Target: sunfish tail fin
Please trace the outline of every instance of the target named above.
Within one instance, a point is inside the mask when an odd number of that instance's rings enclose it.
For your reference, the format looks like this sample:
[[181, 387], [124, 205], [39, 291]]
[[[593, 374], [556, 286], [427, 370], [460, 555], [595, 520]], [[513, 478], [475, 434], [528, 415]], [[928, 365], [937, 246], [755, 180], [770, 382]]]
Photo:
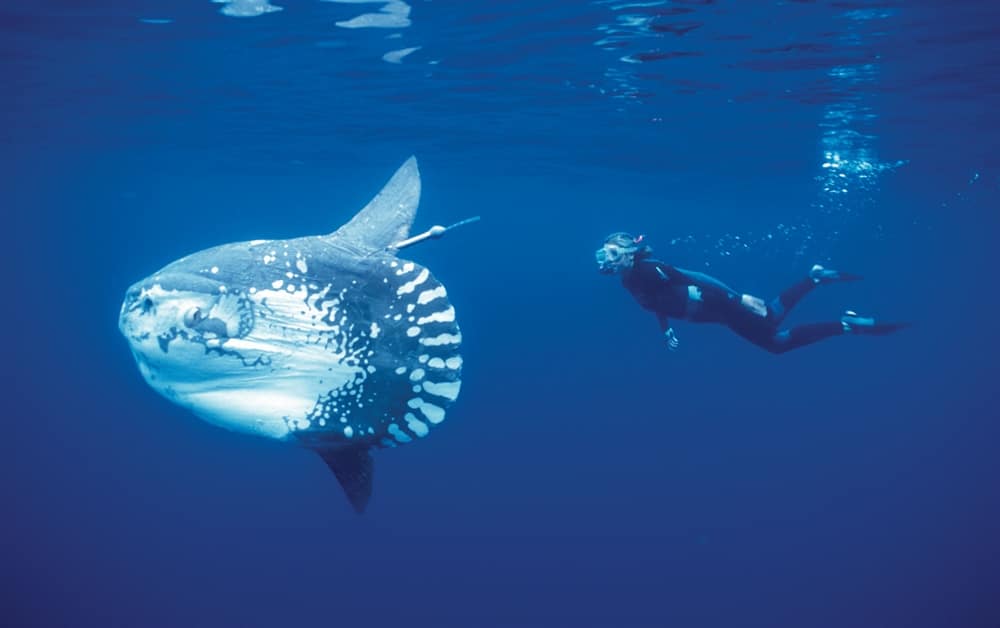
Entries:
[[372, 493], [373, 471], [373, 460], [369, 448], [355, 448], [353, 449], [317, 449], [319, 454], [333, 472], [343, 489], [347, 498], [357, 513], [363, 513], [370, 499]]

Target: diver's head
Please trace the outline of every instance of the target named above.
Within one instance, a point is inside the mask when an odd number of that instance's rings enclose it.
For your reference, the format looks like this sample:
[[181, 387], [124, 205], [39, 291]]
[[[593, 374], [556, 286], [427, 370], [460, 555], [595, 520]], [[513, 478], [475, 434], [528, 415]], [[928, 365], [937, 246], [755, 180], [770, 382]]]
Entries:
[[633, 267], [637, 255], [649, 254], [650, 250], [648, 246], [642, 244], [644, 236], [634, 237], [630, 234], [623, 232], [616, 232], [606, 237], [601, 247], [594, 253], [599, 272], [606, 274], [616, 274]]

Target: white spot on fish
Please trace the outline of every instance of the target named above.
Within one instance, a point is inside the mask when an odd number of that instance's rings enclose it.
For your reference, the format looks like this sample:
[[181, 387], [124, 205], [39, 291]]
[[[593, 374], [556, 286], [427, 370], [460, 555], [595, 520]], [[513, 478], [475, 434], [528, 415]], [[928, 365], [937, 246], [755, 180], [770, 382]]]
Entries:
[[432, 322], [453, 322], [455, 319], [455, 311], [453, 307], [450, 307], [446, 310], [433, 313], [428, 316], [419, 318], [417, 322], [418, 325], [423, 325]]
[[218, 266], [214, 266], [212, 267], [211, 267], [210, 271], [212, 274], [216, 274], [220, 271], [219, 270]]
[[446, 297], [446, 291], [444, 287], [440, 285], [433, 289], [421, 292], [416, 302], [420, 305], [424, 305], [438, 298]]
[[395, 368], [395, 372], [397, 375], [401, 375], [406, 372], [406, 368], [402, 366]]
[[411, 442], [412, 438], [407, 435], [402, 431], [398, 425], [394, 423], [389, 423], [388, 431], [398, 442], [403, 443]]
[[419, 437], [424, 437], [429, 433], [429, 429], [426, 424], [421, 421], [414, 415], [408, 412], [404, 416], [404, 418], [407, 422], [407, 427]]
[[416, 287], [426, 281], [429, 276], [429, 271], [425, 268], [423, 268], [416, 278], [411, 281], [404, 284], [397, 289], [397, 296], [410, 293], [414, 291]]
[[370, 338], [377, 338], [381, 330], [378, 324], [373, 321], [370, 327]]
[[427, 402], [423, 399], [418, 397], [409, 400], [407, 404], [410, 408], [419, 409], [428, 419], [433, 424], [437, 424], [444, 420], [445, 414], [444, 409], [436, 405]]
[[283, 285], [284, 281], [280, 279], [279, 279], [272, 282], [272, 288], [276, 290], [280, 289]]
[[423, 354], [418, 357], [418, 361], [422, 364], [427, 362], [430, 356], [427, 354]]
[[412, 371], [409, 377], [411, 381], [418, 381], [424, 377], [425, 373], [424, 369], [417, 368]]
[[407, 328], [407, 336], [412, 337], [419, 335], [421, 331], [419, 327], [414, 326]]
[[446, 366], [450, 369], [457, 370], [462, 366], [462, 358], [458, 356], [447, 358], [446, 362]]
[[432, 368], [441, 369], [445, 368], [445, 361], [438, 357], [436, 357], [429, 360], [428, 366]]
[[354, 432], [353, 428], [350, 426], [345, 426], [343, 430], [344, 435], [348, 438], [352, 437]]
[[439, 383], [427, 381], [423, 383], [424, 388], [427, 393], [453, 401], [457, 399], [461, 385], [461, 381], [445, 382]]
[[264, 255], [262, 259], [264, 264], [267, 265], [273, 263], [276, 259], [273, 253], [273, 252], [269, 255]]
[[296, 266], [298, 270], [302, 273], [308, 273], [308, 267], [306, 262], [304, 258], [300, 258], [296, 260]]
[[438, 346], [448, 344], [457, 344], [461, 342], [461, 334], [451, 334], [445, 333], [435, 337], [429, 338], [422, 338], [418, 341], [425, 346]]

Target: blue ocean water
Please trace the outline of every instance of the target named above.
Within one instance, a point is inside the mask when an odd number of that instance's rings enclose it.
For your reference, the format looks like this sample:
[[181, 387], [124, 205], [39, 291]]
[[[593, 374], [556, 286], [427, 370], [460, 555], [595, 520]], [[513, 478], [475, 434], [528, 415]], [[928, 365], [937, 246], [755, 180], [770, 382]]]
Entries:
[[[988, 2], [629, 0], [467, 3], [415, 0], [359, 3], [298, 0], [212, 2], [39, 2], [0, 9], [2, 212], [7, 268], [3, 307], [5, 429], [0, 467], [2, 623], [9, 626], [1000, 626], [1000, 506], [996, 388], [1000, 166], [1000, 6]], [[440, 429], [422, 442], [377, 454], [375, 495], [365, 515], [354, 514], [322, 460], [306, 450], [224, 432], [159, 397], [142, 381], [116, 322], [125, 288], [175, 258], [218, 243], [328, 232], [350, 219], [411, 153], [419, 158], [424, 184], [417, 229], [481, 214], [482, 222], [411, 252], [447, 285], [463, 328], [463, 393]], [[838, 338], [776, 358], [719, 327], [676, 324], [681, 348], [669, 353], [652, 316], [638, 308], [617, 281], [595, 273], [592, 253], [607, 232], [643, 232], [659, 257], [770, 298], [818, 262], [864, 274], [865, 282], [817, 290], [795, 313], [793, 321], [835, 320], [846, 307], [915, 325], [887, 338]]]

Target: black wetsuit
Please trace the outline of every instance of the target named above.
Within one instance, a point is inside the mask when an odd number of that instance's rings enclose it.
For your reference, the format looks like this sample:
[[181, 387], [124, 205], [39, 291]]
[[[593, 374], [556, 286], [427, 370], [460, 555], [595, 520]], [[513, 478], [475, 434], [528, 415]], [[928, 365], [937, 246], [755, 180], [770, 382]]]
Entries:
[[747, 294], [748, 303], [744, 303], [744, 296], [712, 277], [698, 272], [677, 268], [655, 259], [637, 257], [634, 266], [623, 273], [622, 282], [642, 307], [651, 311], [657, 316], [662, 332], [670, 328], [669, 319], [674, 318], [697, 322], [721, 323], [751, 342], [773, 353], [781, 353], [844, 333], [844, 327], [840, 321], [802, 325], [784, 330], [778, 329], [786, 315], [803, 297], [817, 285], [811, 278], [806, 277], [766, 304]]

